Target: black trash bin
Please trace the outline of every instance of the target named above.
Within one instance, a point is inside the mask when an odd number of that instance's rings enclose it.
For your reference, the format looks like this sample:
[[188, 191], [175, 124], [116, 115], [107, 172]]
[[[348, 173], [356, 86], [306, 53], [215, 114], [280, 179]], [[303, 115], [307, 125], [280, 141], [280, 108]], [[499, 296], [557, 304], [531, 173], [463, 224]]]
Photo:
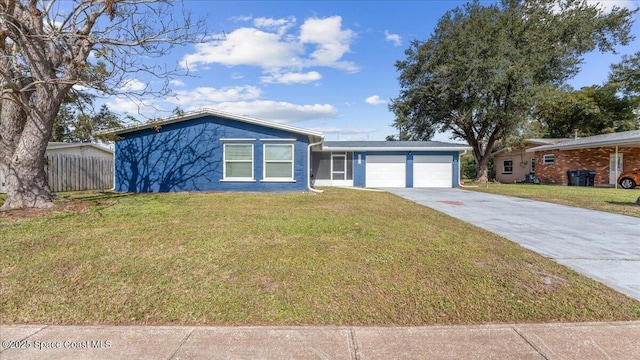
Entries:
[[594, 186], [595, 182], [595, 179], [596, 171], [592, 170], [588, 170], [587, 173], [587, 181], [586, 186]]
[[567, 171], [568, 181], [568, 185], [571, 186], [579, 186], [579, 170], [569, 170]]
[[578, 173], [578, 186], [587, 186], [589, 174], [587, 170], [579, 170]]

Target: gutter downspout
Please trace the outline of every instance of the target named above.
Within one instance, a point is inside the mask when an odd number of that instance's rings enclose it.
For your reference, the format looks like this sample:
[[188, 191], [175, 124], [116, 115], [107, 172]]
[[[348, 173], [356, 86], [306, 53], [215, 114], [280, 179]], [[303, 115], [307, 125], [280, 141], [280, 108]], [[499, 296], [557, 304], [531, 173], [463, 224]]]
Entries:
[[116, 190], [116, 175], [115, 171], [116, 161], [116, 151], [115, 142], [114, 140], [113, 157], [113, 186], [110, 190], [110, 192], [115, 192]]
[[615, 181], [614, 179], [615, 185], [615, 189], [618, 189], [618, 182], [617, 180], [619, 176], [619, 149], [618, 145], [616, 145], [615, 150], [615, 160], [614, 158], [615, 164]]
[[459, 167], [458, 172], [458, 186], [461, 187], [473, 188], [477, 188], [478, 186], [463, 185], [461, 179], [461, 157], [467, 153], [468, 151], [469, 150], [464, 150], [464, 152], [459, 155], [459, 159], [458, 164]]
[[308, 146], [308, 154], [307, 159], [308, 163], [307, 180], [307, 186], [309, 191], [317, 193], [323, 193], [323, 191], [321, 190], [316, 189], [312, 188], [311, 183], [311, 148], [316, 145], [319, 145], [323, 143], [323, 137], [321, 137], [320, 141], [314, 143], [310, 143]]

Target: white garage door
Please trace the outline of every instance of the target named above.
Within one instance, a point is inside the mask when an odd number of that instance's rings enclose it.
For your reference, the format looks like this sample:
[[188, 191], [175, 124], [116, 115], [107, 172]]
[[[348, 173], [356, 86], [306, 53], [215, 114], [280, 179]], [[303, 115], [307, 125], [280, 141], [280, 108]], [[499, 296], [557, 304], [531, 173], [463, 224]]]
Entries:
[[373, 156], [369, 155], [366, 158], [366, 187], [406, 187], [406, 156], [402, 155], [377, 155]]
[[433, 187], [451, 188], [453, 180], [453, 157], [449, 155], [447, 156], [438, 156], [416, 155], [413, 161], [413, 186], [418, 188]]

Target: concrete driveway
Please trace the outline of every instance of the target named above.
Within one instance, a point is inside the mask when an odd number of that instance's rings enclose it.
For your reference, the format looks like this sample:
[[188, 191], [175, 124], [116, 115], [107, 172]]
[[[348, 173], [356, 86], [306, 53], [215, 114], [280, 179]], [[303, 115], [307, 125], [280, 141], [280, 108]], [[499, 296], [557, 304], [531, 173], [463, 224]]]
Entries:
[[555, 261], [607, 285], [633, 298], [640, 300], [640, 219], [633, 217], [523, 199], [456, 189], [433, 189], [401, 188], [403, 189], [385, 189], [392, 193], [444, 213], [502, 236]]

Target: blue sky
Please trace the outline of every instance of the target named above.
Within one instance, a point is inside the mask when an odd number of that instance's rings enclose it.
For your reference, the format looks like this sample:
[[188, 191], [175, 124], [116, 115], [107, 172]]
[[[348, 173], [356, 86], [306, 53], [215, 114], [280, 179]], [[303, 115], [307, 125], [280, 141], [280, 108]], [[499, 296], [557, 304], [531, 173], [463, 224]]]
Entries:
[[[203, 43], [175, 49], [171, 55], [162, 59], [170, 68], [176, 64], [189, 71], [190, 76], [177, 78], [171, 85], [174, 96], [163, 99], [145, 99], [143, 103], [134, 104], [128, 99], [109, 98], [106, 102], [113, 111], [142, 118], [165, 117], [177, 106], [186, 111], [211, 108], [324, 132], [326, 140], [382, 140], [396, 131], [391, 126], [395, 117], [388, 109], [388, 101], [399, 94], [395, 61], [405, 59], [404, 51], [413, 39], [424, 40], [428, 39], [438, 20], [447, 10], [463, 5], [466, 1], [223, 1], [186, 0], [183, 6], [197, 15], [205, 15], [211, 37]], [[640, 49], [640, 39], [620, 50], [618, 55], [589, 54], [585, 59], [583, 70], [571, 83], [575, 88], [605, 82], [611, 63], [618, 62], [622, 54], [630, 54]], [[600, 1], [605, 8], [614, 5], [636, 8], [640, 6], [640, 0], [612, 1]], [[127, 86], [134, 90], [143, 88], [147, 78], [131, 78]], [[640, 34], [640, 16], [636, 13], [633, 34]], [[438, 134], [434, 140], [448, 140], [447, 134]]]

